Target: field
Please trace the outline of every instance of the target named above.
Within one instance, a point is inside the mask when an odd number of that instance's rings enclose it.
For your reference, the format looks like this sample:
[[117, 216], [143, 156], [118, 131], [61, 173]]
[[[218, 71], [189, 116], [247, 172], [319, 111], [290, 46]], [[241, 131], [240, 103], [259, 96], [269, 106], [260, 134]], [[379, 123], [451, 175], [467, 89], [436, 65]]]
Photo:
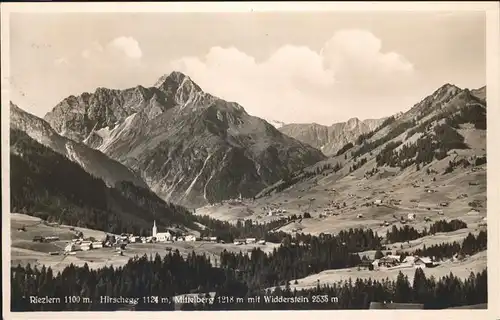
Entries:
[[[225, 244], [205, 242], [146, 243], [130, 243], [123, 252], [123, 256], [119, 255], [114, 248], [105, 248], [87, 251], [77, 251], [75, 255], [50, 255], [49, 252], [62, 251], [74, 233], [69, 226], [49, 226], [43, 223], [40, 219], [25, 215], [12, 213], [11, 218], [11, 259], [12, 265], [24, 265], [28, 263], [41, 267], [43, 265], [49, 266], [55, 271], [61, 271], [68, 265], [72, 263], [78, 266], [83, 266], [86, 262], [91, 269], [96, 269], [105, 266], [121, 266], [126, 264], [129, 259], [135, 256], [152, 255], [158, 253], [163, 257], [167, 252], [167, 247], [171, 250], [178, 250], [184, 256], [194, 251], [199, 254], [204, 254], [211, 258], [212, 263], [216, 265], [220, 254], [223, 250], [238, 252], [246, 252], [256, 247], [267, 252], [272, 251], [279, 244], [269, 243], [262, 245], [255, 244], [243, 245]], [[93, 237], [99, 240], [105, 237], [104, 232], [82, 228], [73, 228], [77, 231], [82, 231], [85, 237]], [[44, 236], [59, 236], [60, 241], [45, 243], [32, 242], [32, 238], [37, 235]], [[17, 230], [24, 226], [26, 230], [25, 232]]]

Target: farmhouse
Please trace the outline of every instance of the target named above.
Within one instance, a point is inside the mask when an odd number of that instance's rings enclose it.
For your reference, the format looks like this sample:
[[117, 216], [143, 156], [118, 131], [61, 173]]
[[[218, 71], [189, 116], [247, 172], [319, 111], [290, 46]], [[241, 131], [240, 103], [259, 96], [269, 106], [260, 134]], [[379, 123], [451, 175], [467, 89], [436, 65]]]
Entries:
[[261, 245], [267, 244], [266, 243], [266, 241], [262, 239], [257, 242], [257, 243]]
[[480, 212], [474, 209], [473, 209], [466, 214], [468, 215], [476, 215]]
[[104, 247], [103, 246], [102, 242], [96, 241], [97, 242], [92, 242], [91, 245], [92, 245], [92, 249], [96, 249]]
[[382, 204], [382, 201], [378, 199], [374, 201], [374, 204], [377, 205], [377, 206]]
[[140, 237], [138, 236], [130, 236], [129, 238], [129, 242], [132, 243], [140, 242]]
[[415, 214], [413, 213], [409, 213], [407, 217], [408, 220], [414, 220], [415, 218]]
[[207, 237], [197, 238], [197, 240], [199, 239], [203, 241], [216, 242], [217, 242], [218, 238], [213, 236], [209, 237]]
[[67, 252], [71, 252], [76, 251], [80, 249], [80, 247], [74, 243], [70, 243], [65, 247], [64, 251]]
[[245, 244], [251, 244], [256, 243], [256, 239], [254, 238], [247, 238], [245, 242], [247, 243]]
[[169, 241], [172, 239], [172, 235], [171, 233], [167, 231], [168, 232], [160, 232], [156, 234], [156, 241], [160, 242], [164, 242]]
[[244, 239], [235, 239], [233, 243], [236, 245], [240, 245], [246, 243], [246, 240]]
[[59, 240], [59, 237], [57, 236], [47, 236], [49, 237], [45, 237], [45, 240], [48, 242], [55, 241]]
[[88, 241], [83, 241], [80, 246], [81, 250], [83, 251], [87, 251], [92, 249], [92, 242]]
[[372, 262], [368, 260], [363, 260], [358, 266], [358, 268], [365, 268], [369, 270], [373, 270], [374, 268], [373, 262]]
[[414, 265], [415, 261], [417, 258], [418, 257], [411, 256], [407, 256], [403, 261], [404, 264]]
[[391, 303], [381, 302], [370, 302], [369, 310], [370, 309], [405, 309], [403, 310], [412, 309], [424, 309], [424, 304], [408, 303], [397, 303], [389, 302]]
[[399, 256], [388, 256], [377, 259], [372, 263], [374, 267], [374, 268], [381, 267], [393, 267], [399, 265], [400, 261], [401, 260], [397, 257]]
[[196, 237], [193, 235], [186, 235], [185, 237], [185, 241], [190, 242], [196, 241]]
[[425, 257], [417, 257], [414, 261], [414, 266], [417, 268], [422, 268], [433, 267], [435, 266], [434, 263], [431, 258]]

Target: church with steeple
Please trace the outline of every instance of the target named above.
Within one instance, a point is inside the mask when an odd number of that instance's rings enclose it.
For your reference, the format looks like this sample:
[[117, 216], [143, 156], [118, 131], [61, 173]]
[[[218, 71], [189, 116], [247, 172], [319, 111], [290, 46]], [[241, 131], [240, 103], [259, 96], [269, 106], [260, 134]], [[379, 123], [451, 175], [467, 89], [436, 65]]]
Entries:
[[168, 241], [172, 240], [172, 235], [169, 231], [165, 232], [158, 232], [156, 224], [156, 222], [154, 219], [154, 223], [152, 229], [152, 237], [156, 239], [156, 241], [161, 242]]
[[156, 222], [154, 219], [154, 222], [152, 230], [152, 237], [156, 237], [157, 235], [157, 229]]

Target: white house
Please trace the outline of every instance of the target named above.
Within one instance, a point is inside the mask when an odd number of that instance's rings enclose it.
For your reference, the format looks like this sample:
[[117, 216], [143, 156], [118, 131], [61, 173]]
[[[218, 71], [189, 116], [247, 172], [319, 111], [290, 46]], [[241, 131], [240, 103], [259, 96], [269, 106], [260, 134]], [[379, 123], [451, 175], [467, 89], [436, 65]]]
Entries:
[[47, 236], [49, 237], [45, 237], [45, 240], [50, 242], [51, 241], [55, 241], [59, 240], [59, 237], [57, 236]]
[[421, 268], [432, 267], [434, 264], [431, 258], [427, 257], [417, 257], [414, 261], [414, 266], [417, 268]]
[[66, 252], [70, 252], [75, 251], [79, 248], [78, 247], [75, 243], [70, 243], [65, 247], [64, 251]]
[[415, 218], [415, 214], [413, 213], [409, 213], [407, 217], [409, 221], [410, 220], [414, 220]]
[[133, 243], [140, 242], [140, 237], [138, 236], [130, 236], [129, 239], [130, 243]]
[[251, 244], [256, 243], [256, 238], [247, 238], [245, 242], [247, 243], [245, 244]]
[[186, 235], [185, 237], [185, 241], [191, 242], [196, 241], [196, 237], [193, 235]]
[[416, 259], [416, 257], [412, 256], [407, 256], [403, 261], [404, 264], [407, 264], [414, 265], [414, 263]]
[[261, 240], [258, 241], [258, 244], [262, 245], [266, 244], [266, 241], [261, 239]]
[[233, 243], [236, 245], [240, 245], [245, 243], [246, 241], [243, 239], [235, 239]]
[[81, 246], [87, 246], [91, 247], [92, 246], [92, 242], [90, 241], [82, 241], [81, 244]]
[[99, 242], [95, 241], [97, 242], [92, 242], [92, 249], [102, 248], [103, 247], [102, 242]]
[[172, 234], [168, 231], [166, 232], [157, 232], [156, 235], [156, 241], [160, 242], [164, 242], [169, 241], [172, 239]]
[[373, 203], [376, 205], [381, 205], [382, 203], [383, 202], [379, 199], [375, 200]]

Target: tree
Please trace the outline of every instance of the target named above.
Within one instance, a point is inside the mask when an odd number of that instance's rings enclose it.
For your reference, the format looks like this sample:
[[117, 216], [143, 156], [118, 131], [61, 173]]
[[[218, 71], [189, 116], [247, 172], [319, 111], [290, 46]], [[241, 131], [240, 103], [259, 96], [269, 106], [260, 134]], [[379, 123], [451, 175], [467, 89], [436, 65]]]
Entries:
[[375, 259], [379, 259], [383, 258], [384, 255], [383, 254], [381, 250], [377, 250], [375, 254]]
[[310, 218], [311, 218], [311, 216], [309, 212], [305, 212], [303, 215], [303, 216], [305, 219]]
[[408, 280], [407, 276], [406, 276], [400, 271], [397, 278], [395, 286], [394, 298], [394, 302], [403, 302], [410, 301], [411, 293], [411, 289]]

